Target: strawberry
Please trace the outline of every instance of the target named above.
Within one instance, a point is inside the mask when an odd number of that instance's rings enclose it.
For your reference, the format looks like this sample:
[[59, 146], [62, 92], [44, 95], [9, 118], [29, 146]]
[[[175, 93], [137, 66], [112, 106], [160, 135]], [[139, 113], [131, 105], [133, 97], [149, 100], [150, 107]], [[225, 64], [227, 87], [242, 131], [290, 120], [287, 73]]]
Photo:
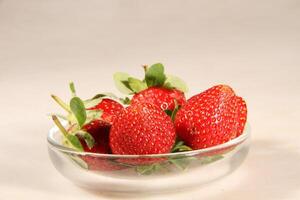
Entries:
[[[109, 134], [112, 122], [119, 112], [123, 110], [123, 106], [119, 103], [113, 100], [109, 99], [102, 99], [100, 103], [93, 107], [86, 109], [89, 110], [101, 110], [102, 112], [101, 119], [99, 120], [97, 119], [83, 126], [82, 129], [87, 132], [93, 137], [95, 142], [92, 148], [90, 149], [85, 141], [80, 137], [80, 141], [82, 145], [85, 152], [99, 153], [104, 154], [110, 154], [111, 150], [109, 144]], [[82, 156], [82, 158], [88, 165], [89, 169], [94, 170], [102, 171], [103, 170], [107, 171], [120, 169], [120, 167], [112, 164], [109, 160], [106, 160], [101, 158], [90, 156]]]
[[123, 110], [116, 118], [111, 128], [109, 139], [112, 153], [117, 154], [131, 154], [135, 155], [152, 154], [166, 153], [170, 152], [175, 141], [176, 136], [174, 126], [172, 122], [170, 117], [162, 110], [157, 106], [152, 104], [146, 103], [137, 104], [131, 105]]
[[242, 134], [244, 130], [247, 118], [247, 109], [246, 102], [240, 97], [236, 96], [235, 101], [235, 107], [239, 109], [236, 112], [236, 124], [235, 126], [237, 131], [236, 132], [236, 137]]
[[[56, 116], [52, 116], [55, 123], [64, 136], [64, 144], [73, 149], [86, 152], [95, 153], [107, 154], [111, 153], [109, 142], [109, 136], [110, 128], [114, 118], [123, 108], [121, 104], [111, 99], [101, 98], [105, 95], [98, 95], [94, 98], [83, 101], [78, 97], [76, 96], [74, 84], [70, 82], [70, 87], [73, 97], [68, 105], [61, 100], [56, 96], [52, 95], [52, 98], [63, 108], [68, 112], [68, 116], [64, 118], [69, 121], [70, 125], [67, 130], [64, 128]], [[86, 162], [90, 170], [111, 170], [120, 169], [120, 167], [113, 164], [109, 161], [95, 156], [85, 155], [79, 157]]]
[[111, 151], [109, 145], [109, 133], [111, 125], [108, 123], [104, 121], [99, 120], [95, 120], [90, 123], [83, 126], [82, 129], [90, 134], [94, 139], [94, 144], [92, 148], [89, 148], [85, 141], [84, 140], [80, 135], [78, 136], [85, 152], [100, 153], [110, 153]]
[[[111, 124], [107, 122], [99, 120], [96, 120], [82, 127], [82, 129], [86, 131], [92, 135], [95, 141], [94, 145], [91, 149], [87, 146], [86, 142], [79, 136], [80, 140], [81, 143], [85, 152], [99, 153], [102, 154], [110, 154], [111, 150], [109, 144], [109, 134], [111, 126]], [[119, 170], [125, 168], [125, 167], [119, 164], [113, 163], [109, 160], [109, 158], [98, 157], [96, 156], [86, 155], [80, 157], [87, 163], [88, 167], [90, 170], [101, 171], [108, 171]]]
[[149, 88], [144, 90], [134, 95], [131, 101], [131, 104], [138, 104], [142, 102], [145, 102], [154, 104], [164, 110], [174, 110], [175, 106], [175, 105], [174, 101], [176, 100], [178, 105], [183, 105], [186, 101], [184, 94], [182, 91], [175, 89], [168, 89], [160, 87], [151, 87]]
[[[82, 129], [89, 133], [94, 138], [95, 142], [92, 148], [89, 148], [84, 139], [79, 135], [78, 136], [85, 152], [88, 152], [106, 154], [111, 153], [111, 151], [109, 145], [109, 133], [111, 125], [107, 122], [105, 122], [100, 120], [96, 120], [92, 122], [83, 126]], [[81, 156], [81, 157], [87, 164], [89, 169], [91, 170], [104, 171], [108, 171], [120, 169], [120, 167], [110, 163], [110, 161], [103, 158], [87, 155], [85, 156]]]
[[80, 157], [87, 163], [88, 167], [89, 170], [100, 171], [111, 171], [124, 169], [125, 167], [126, 166], [115, 163], [112, 163], [109, 159], [109, 158], [100, 157], [88, 155]]
[[102, 99], [100, 103], [99, 102], [96, 106], [89, 108], [86, 109], [89, 110], [102, 110], [102, 112], [101, 119], [107, 122], [112, 123], [114, 119], [123, 108], [123, 106], [119, 103], [118, 102], [111, 99], [105, 99], [107, 98], [103, 99]]
[[177, 134], [185, 143], [193, 149], [200, 149], [224, 143], [242, 134], [245, 124], [247, 116], [247, 110], [245, 101], [240, 97], [236, 96], [233, 90], [229, 86], [223, 85], [218, 85], [190, 98], [184, 106], [178, 111], [174, 121]]

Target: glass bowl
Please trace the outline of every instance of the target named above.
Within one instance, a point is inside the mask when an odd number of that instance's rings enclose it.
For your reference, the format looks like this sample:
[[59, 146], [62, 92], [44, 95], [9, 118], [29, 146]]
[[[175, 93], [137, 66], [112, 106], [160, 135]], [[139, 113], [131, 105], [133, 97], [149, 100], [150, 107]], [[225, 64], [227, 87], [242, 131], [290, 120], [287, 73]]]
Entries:
[[179, 189], [197, 187], [209, 183], [227, 175], [237, 169], [244, 160], [248, 153], [250, 144], [250, 134], [249, 125], [247, 124], [243, 134], [238, 137], [223, 144], [204, 149], [183, 152], [163, 154], [141, 155], [127, 155], [101, 154], [82, 152], [78, 152], [62, 145], [62, 135], [55, 126], [51, 129], [48, 136], [48, 149], [50, 157], [54, 165], [59, 172], [68, 179], [80, 186], [93, 190], [106, 192], [137, 193], [169, 191]]

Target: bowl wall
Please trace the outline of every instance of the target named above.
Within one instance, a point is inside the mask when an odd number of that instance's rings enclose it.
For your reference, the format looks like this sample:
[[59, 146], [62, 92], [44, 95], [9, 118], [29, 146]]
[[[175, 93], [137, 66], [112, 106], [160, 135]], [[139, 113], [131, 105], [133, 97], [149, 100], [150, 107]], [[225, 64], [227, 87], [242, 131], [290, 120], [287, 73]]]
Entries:
[[229, 174], [235, 170], [244, 160], [248, 153], [250, 145], [250, 135], [249, 126], [247, 126], [243, 134], [237, 138], [225, 144], [205, 150], [190, 151], [185, 153], [148, 156], [126, 156], [80, 153], [58, 148], [52, 144], [55, 140], [59, 146], [61, 140], [61, 136], [55, 128], [50, 131], [48, 139], [49, 143], [48, 149], [51, 160], [58, 171], [64, 176], [76, 184], [80, 186], [99, 191], [112, 192], [124, 192], [128, 193], [133, 192], [159, 192], [194, 187], [209, 183]]

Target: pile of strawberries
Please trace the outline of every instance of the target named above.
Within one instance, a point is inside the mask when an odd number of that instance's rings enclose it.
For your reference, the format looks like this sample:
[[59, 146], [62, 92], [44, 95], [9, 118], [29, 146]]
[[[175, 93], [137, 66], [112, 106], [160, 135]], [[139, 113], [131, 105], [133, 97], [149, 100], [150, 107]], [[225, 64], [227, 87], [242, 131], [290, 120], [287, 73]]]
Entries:
[[[226, 85], [218, 85], [210, 88], [186, 100], [185, 93], [187, 88], [184, 82], [176, 76], [166, 75], [162, 64], [158, 63], [148, 67], [144, 65], [145, 77], [141, 80], [133, 77], [125, 73], [116, 73], [114, 76], [115, 84], [120, 91], [128, 95], [124, 100], [111, 94], [99, 94], [91, 99], [85, 100], [80, 99], [76, 94], [75, 88], [73, 83], [69, 84], [73, 96], [69, 104], [64, 103], [61, 99], [56, 96], [52, 95], [52, 98], [67, 111], [68, 116], [52, 115], [53, 120], [64, 136], [64, 145], [72, 148], [81, 151], [105, 154], [136, 155], [153, 154], [160, 154], [205, 148], [224, 143], [242, 134], [244, 129], [247, 117], [247, 110], [245, 101], [240, 97], [236, 95], [232, 88]], [[60, 123], [59, 118], [63, 118], [69, 122], [67, 128]], [[92, 158], [86, 160], [90, 168], [96, 167]]]

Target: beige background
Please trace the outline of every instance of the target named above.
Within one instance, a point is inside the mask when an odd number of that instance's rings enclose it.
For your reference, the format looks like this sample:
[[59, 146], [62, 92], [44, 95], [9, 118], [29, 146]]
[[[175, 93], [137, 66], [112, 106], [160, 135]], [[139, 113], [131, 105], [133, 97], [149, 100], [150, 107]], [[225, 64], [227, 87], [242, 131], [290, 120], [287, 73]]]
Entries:
[[256, 0], [252, 1], [182, 0], [88, 0], [0, 0], [0, 130], [0, 199], [73, 199], [120, 199], [114, 195], [88, 192], [75, 186], [56, 171], [48, 158], [46, 146], [46, 133], [53, 124], [45, 113], [60, 111], [48, 96], [52, 92], [64, 98], [69, 98], [67, 83], [71, 80], [76, 81], [78, 93], [83, 97], [89, 97], [99, 91], [113, 91], [112, 73], [116, 71], [127, 71], [136, 75], [142, 75], [141, 64], [149, 64], [159, 61], [164, 63], [170, 73], [179, 75], [186, 80], [191, 89], [190, 95], [197, 93], [217, 83], [227, 83], [234, 87], [237, 92], [247, 100], [249, 111], [249, 121], [252, 127], [252, 149], [247, 159], [235, 173], [219, 181], [196, 190], [151, 196], [143, 199], [238, 199], [291, 200], [300, 198], [300, 117], [300, 0]]

